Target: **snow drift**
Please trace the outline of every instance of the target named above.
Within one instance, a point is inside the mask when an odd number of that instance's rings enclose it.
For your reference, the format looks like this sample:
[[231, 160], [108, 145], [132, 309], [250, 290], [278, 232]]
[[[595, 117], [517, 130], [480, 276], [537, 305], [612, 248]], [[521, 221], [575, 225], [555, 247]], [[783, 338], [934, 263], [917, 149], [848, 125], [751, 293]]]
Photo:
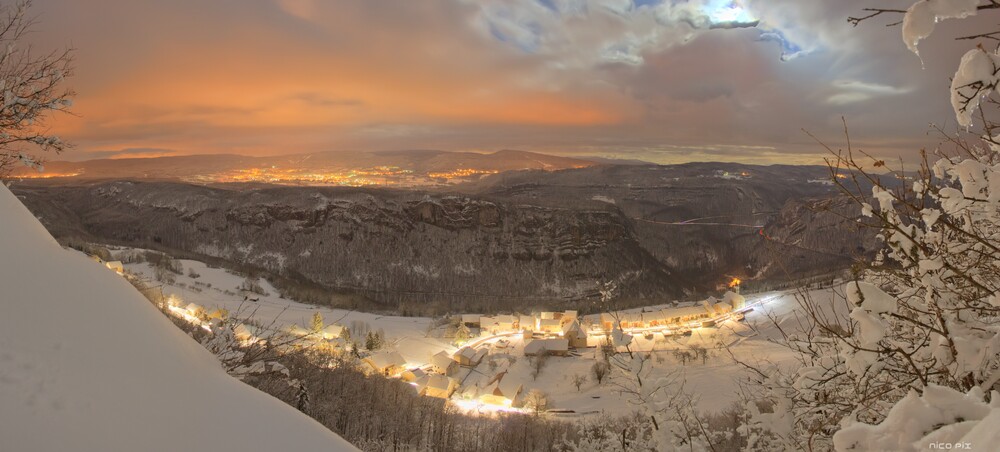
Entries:
[[213, 356], [175, 327], [124, 279], [82, 255], [64, 250], [6, 187], [0, 184], [0, 451], [76, 451], [277, 450], [355, 450], [353, 446], [307, 416], [227, 375]]

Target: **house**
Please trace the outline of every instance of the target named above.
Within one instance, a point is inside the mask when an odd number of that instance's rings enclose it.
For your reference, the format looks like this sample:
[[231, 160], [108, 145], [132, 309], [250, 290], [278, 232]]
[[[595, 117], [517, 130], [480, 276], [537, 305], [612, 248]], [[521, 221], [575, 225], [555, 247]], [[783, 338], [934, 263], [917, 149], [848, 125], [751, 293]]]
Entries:
[[418, 382], [418, 386], [421, 395], [445, 399], [449, 398], [458, 386], [457, 380], [444, 375], [433, 374], [425, 377]]
[[265, 334], [263, 330], [257, 326], [240, 323], [233, 330], [235, 335], [238, 340], [246, 342], [258, 342]]
[[734, 311], [740, 311], [746, 309], [746, 300], [743, 296], [733, 292], [727, 292], [723, 297], [723, 303], [727, 303], [731, 305]]
[[482, 350], [483, 353], [469, 346], [465, 346], [460, 349], [452, 356], [453, 360], [464, 366], [474, 367], [480, 363], [481, 359], [485, 356], [486, 350]]
[[423, 369], [417, 368], [409, 369], [403, 371], [400, 375], [400, 377], [403, 381], [413, 383], [428, 375]]
[[105, 266], [110, 269], [121, 275], [124, 273], [124, 269], [122, 261], [109, 261], [104, 263]]
[[536, 339], [525, 344], [524, 351], [524, 356], [555, 355], [564, 356], [568, 354], [569, 348], [569, 341], [566, 339]]
[[445, 351], [441, 351], [431, 357], [431, 369], [436, 372], [446, 375], [451, 375], [457, 368], [459, 364]]
[[641, 314], [642, 318], [642, 322], [645, 327], [663, 326], [667, 324], [667, 320], [662, 310], [656, 310], [658, 311], [644, 312]]
[[556, 334], [562, 332], [562, 327], [561, 323], [559, 319], [543, 319], [539, 321], [538, 327], [538, 331], [550, 334]]
[[500, 326], [497, 318], [488, 316], [482, 316], [479, 321], [481, 330], [484, 332], [489, 332], [492, 334], [496, 334], [500, 332]]
[[706, 310], [710, 311], [713, 317], [721, 316], [729, 313], [733, 311], [733, 307], [731, 304], [724, 302], [718, 302], [713, 298], [708, 299], [710, 300], [706, 300]]
[[188, 314], [194, 317], [199, 318], [206, 312], [203, 307], [195, 303], [189, 303], [185, 308]]
[[562, 313], [554, 312], [541, 312], [540, 315], [540, 319], [543, 320], [558, 320], [562, 315]]
[[518, 325], [519, 329], [529, 331], [533, 331], [537, 328], [537, 324], [535, 316], [525, 315], [518, 315]]
[[221, 320], [225, 319], [228, 315], [228, 311], [220, 308], [216, 308], [206, 313], [206, 317], [210, 320], [216, 319]]
[[669, 324], [678, 324], [694, 322], [698, 322], [710, 318], [710, 313], [704, 306], [689, 306], [688, 307], [668, 308], [663, 310], [663, 315]]
[[621, 328], [641, 328], [646, 326], [643, 322], [643, 313], [624, 313], [619, 316], [620, 324]]
[[478, 366], [478, 363], [481, 363], [484, 358], [488, 355], [489, 351], [488, 349], [484, 347], [485, 348], [478, 349], [475, 356], [473, 358], [473, 362], [475, 362]]
[[563, 338], [568, 341], [569, 347], [574, 348], [586, 348], [588, 345], [587, 339], [588, 335], [586, 333], [581, 327], [578, 321], [572, 320], [564, 325], [563, 330]]
[[510, 376], [506, 371], [497, 374], [485, 388], [480, 392], [479, 398], [482, 403], [487, 404], [504, 407], [510, 407], [514, 405], [523, 388], [523, 383], [514, 376]]
[[617, 321], [616, 316], [610, 313], [601, 313], [599, 317], [599, 323], [601, 328], [605, 331], [610, 331], [614, 329], [616, 325]]
[[375, 371], [384, 375], [391, 376], [400, 373], [406, 364], [406, 360], [397, 351], [383, 350], [365, 358], [364, 362], [370, 366]]
[[500, 331], [513, 331], [517, 329], [516, 327], [518, 323], [518, 318], [513, 315], [500, 315], [496, 316], [496, 320], [498, 327]]
[[566, 310], [562, 315], [560, 319], [561, 323], [565, 325], [566, 324], [573, 321], [578, 321], [578, 311], [572, 310]]
[[482, 316], [478, 314], [462, 314], [460, 320], [460, 322], [471, 328], [477, 328], [481, 325], [480, 321]]
[[304, 328], [296, 324], [289, 324], [282, 329], [285, 334], [295, 337], [304, 337], [315, 333], [312, 331]]
[[325, 340], [333, 339], [341, 337], [344, 327], [340, 325], [334, 324], [330, 324], [325, 327], [320, 333]]

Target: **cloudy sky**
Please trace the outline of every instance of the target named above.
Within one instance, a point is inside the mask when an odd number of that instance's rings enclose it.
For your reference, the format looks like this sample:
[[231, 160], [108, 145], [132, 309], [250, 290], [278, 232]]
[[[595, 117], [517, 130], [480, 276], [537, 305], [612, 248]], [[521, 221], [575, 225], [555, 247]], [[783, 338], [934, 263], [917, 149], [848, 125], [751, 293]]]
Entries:
[[898, 27], [886, 28], [884, 19], [853, 29], [845, 19], [865, 6], [904, 7], [913, 1], [793, 0], [539, 0], [36, 0], [33, 11], [39, 20], [33, 39], [36, 49], [76, 48], [76, 74], [69, 82], [78, 93], [72, 115], [55, 118], [49, 125], [76, 146], [64, 159], [204, 153], [264, 154], [395, 149], [493, 150], [520, 149], [568, 155], [597, 155], [665, 162], [721, 160], [755, 163], [817, 163], [826, 152], [801, 131], [806, 129], [838, 146], [841, 142], [841, 116], [848, 118], [853, 140], [875, 155], [912, 157], [920, 147], [933, 148], [941, 139], [928, 133], [928, 123], [956, 128], [947, 97], [948, 80], [968, 43], [949, 39], [977, 22], [990, 24], [990, 17], [945, 24], [921, 49], [922, 60], [905, 49]]

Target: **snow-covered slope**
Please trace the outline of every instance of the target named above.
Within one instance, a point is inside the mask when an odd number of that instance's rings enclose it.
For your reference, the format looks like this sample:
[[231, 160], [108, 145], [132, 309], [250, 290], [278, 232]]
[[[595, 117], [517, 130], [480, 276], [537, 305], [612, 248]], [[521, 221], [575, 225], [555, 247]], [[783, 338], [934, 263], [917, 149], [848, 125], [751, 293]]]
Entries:
[[214, 357], [176, 328], [122, 278], [80, 254], [64, 251], [20, 202], [0, 184], [0, 451], [74, 451], [281, 450], [355, 450], [351, 445], [307, 416], [227, 375]]

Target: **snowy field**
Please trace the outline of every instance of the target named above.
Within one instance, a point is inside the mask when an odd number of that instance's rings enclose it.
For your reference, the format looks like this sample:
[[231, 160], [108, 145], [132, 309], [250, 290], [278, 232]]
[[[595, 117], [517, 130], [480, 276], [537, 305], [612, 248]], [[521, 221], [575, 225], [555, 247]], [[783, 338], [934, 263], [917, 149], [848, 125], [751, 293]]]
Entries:
[[[783, 327], [795, 327], [794, 312], [799, 308], [793, 292], [771, 292], [747, 296], [748, 306], [760, 302], [743, 322], [728, 320], [715, 327], [695, 329], [690, 337], [657, 335], [651, 340], [639, 335], [634, 338], [633, 350], [653, 352], [656, 365], [654, 373], [661, 375], [675, 374], [703, 411], [721, 411], [738, 400], [739, 380], [746, 377], [741, 366], [731, 359], [729, 352], [746, 362], [765, 361], [781, 365], [793, 365], [792, 354], [788, 350], [769, 341], [780, 336], [765, 313], [776, 315]], [[427, 334], [433, 319], [425, 318], [387, 316], [313, 306], [280, 298], [274, 288], [264, 280], [259, 281], [268, 295], [256, 296], [257, 302], [245, 300], [237, 289], [244, 281], [243, 277], [191, 260], [179, 260], [184, 269], [172, 284], [163, 285], [164, 295], [177, 297], [183, 304], [194, 302], [208, 309], [224, 308], [242, 318], [250, 316], [262, 324], [280, 327], [293, 324], [306, 328], [314, 313], [320, 312], [327, 323], [335, 323], [345, 326], [358, 322], [366, 323], [373, 331], [382, 330], [391, 349], [398, 351], [408, 362], [408, 367], [421, 367], [429, 363], [432, 355], [441, 351], [452, 353], [459, 349], [447, 339]], [[572, 411], [571, 417], [600, 413], [625, 414], [631, 410], [624, 397], [607, 381], [598, 385], [590, 372], [594, 362], [594, 348], [576, 350], [566, 357], [551, 356], [537, 378], [532, 378], [531, 360], [523, 356], [523, 340], [516, 336], [505, 336], [506, 347], [497, 346], [498, 338], [473, 341], [474, 346], [490, 348], [490, 357], [474, 368], [462, 368], [454, 377], [461, 382], [454, 398], [473, 393], [477, 386], [483, 387], [499, 371], [508, 370], [507, 378], [515, 378], [524, 385], [523, 393], [538, 388], [548, 396], [553, 409]], [[676, 360], [673, 351], [699, 345], [709, 350], [707, 360], [695, 359], [685, 365]], [[126, 264], [126, 270], [151, 281], [155, 272], [149, 263]], [[571, 382], [575, 375], [587, 375], [588, 381], [578, 390]], [[811, 293], [818, 300], [834, 299], [830, 289]], [[195, 278], [188, 276], [191, 271], [201, 276]], [[491, 360], [500, 365], [492, 366], [487, 362]]]

